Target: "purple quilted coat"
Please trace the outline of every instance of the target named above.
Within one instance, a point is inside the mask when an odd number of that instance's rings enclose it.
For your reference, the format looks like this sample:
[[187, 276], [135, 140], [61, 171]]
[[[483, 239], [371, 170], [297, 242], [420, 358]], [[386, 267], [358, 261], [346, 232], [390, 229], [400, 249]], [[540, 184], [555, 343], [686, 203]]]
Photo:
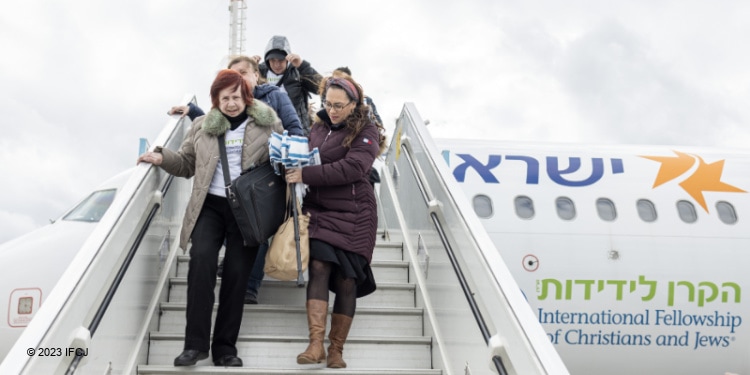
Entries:
[[349, 148], [342, 146], [342, 142], [348, 133], [348, 129], [332, 127], [328, 121], [324, 111], [318, 115], [325, 120], [315, 123], [311, 129], [309, 146], [311, 150], [315, 147], [319, 148], [322, 165], [304, 167], [302, 171], [302, 181], [310, 187], [304, 199], [303, 211], [311, 214], [309, 225], [309, 238], [321, 240], [346, 251], [350, 251], [362, 255], [370, 263], [375, 244], [377, 225], [377, 206], [373, 188], [368, 179], [370, 169], [379, 151], [378, 139], [379, 134], [374, 124], [367, 125], [354, 140]]

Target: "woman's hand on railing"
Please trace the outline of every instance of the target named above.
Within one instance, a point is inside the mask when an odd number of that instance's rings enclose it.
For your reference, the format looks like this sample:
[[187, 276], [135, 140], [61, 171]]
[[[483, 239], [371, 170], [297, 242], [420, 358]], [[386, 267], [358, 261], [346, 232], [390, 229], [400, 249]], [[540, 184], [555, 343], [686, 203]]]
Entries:
[[163, 160], [163, 156], [161, 153], [153, 152], [147, 152], [138, 157], [137, 164], [143, 162], [151, 163], [152, 164], [158, 166], [162, 164]]
[[182, 106], [172, 106], [168, 112], [168, 115], [181, 115], [181, 117], [183, 117], [189, 113], [190, 108], [186, 105]]

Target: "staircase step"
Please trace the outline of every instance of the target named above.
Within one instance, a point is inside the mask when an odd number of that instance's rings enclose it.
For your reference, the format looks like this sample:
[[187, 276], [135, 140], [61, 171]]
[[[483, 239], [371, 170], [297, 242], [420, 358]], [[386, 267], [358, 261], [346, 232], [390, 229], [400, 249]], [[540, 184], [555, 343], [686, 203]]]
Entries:
[[[376, 291], [369, 295], [358, 299], [357, 307], [383, 307], [383, 306], [404, 308], [415, 307], [415, 285], [403, 283], [382, 283], [378, 282]], [[306, 288], [296, 286], [296, 282], [288, 281], [265, 280], [259, 292], [259, 304], [273, 304], [293, 306], [304, 306], [306, 298]], [[169, 302], [186, 302], [187, 278], [170, 278], [170, 285]], [[215, 291], [217, 297], [222, 279], [218, 279]], [[331, 292], [330, 301], [336, 296]]]
[[[416, 286], [410, 283], [408, 262], [403, 260], [402, 243], [378, 242], [373, 257], [372, 267], [378, 289], [370, 295], [357, 300], [357, 311], [344, 351], [344, 358], [349, 366], [345, 369], [326, 369], [325, 364], [313, 365], [296, 365], [296, 357], [308, 345], [306, 309], [305, 311], [306, 288], [297, 286], [294, 281], [264, 280], [259, 295], [259, 305], [244, 305], [243, 322], [237, 342], [238, 356], [243, 359], [244, 368], [215, 367], [210, 357], [191, 367], [172, 367], [173, 360], [183, 349], [184, 337], [187, 281], [186, 277], [189, 264], [189, 255], [177, 256], [177, 276], [169, 280], [169, 301], [160, 305], [159, 331], [150, 333], [148, 364], [138, 366], [138, 374], [239, 374], [300, 375], [314, 373], [320, 375], [440, 375], [443, 371], [432, 368], [432, 338], [423, 336], [423, 308], [416, 308]], [[222, 280], [218, 277], [215, 292], [217, 296]], [[218, 305], [213, 306], [213, 321]], [[332, 304], [335, 296], [332, 292], [329, 297]], [[327, 326], [330, 331], [330, 307]]]
[[[421, 336], [423, 332], [422, 322], [423, 310], [418, 308], [377, 308], [359, 307], [350, 332], [350, 336]], [[242, 325], [240, 331], [240, 335], [273, 335], [292, 336], [306, 333], [308, 329], [306, 311], [302, 306], [264, 305], [245, 305]], [[164, 333], [184, 333], [186, 303], [162, 303], [161, 308], [161, 314], [159, 332]], [[213, 323], [218, 304], [214, 304]], [[327, 327], [330, 327], [330, 314], [329, 312]]]
[[[350, 369], [429, 369], [431, 365], [431, 337], [367, 337], [349, 336], [344, 347], [344, 359]], [[307, 336], [240, 335], [237, 342], [238, 356], [243, 359], [246, 367], [255, 368], [297, 369], [321, 367], [318, 365], [296, 365], [296, 356], [305, 350], [308, 343]], [[149, 365], [172, 365], [174, 358], [183, 350], [184, 334], [158, 333], [151, 333], [149, 351]], [[199, 362], [196, 366], [213, 366], [211, 357]]]
[[378, 237], [378, 241], [374, 250], [372, 261], [383, 260], [404, 260], [403, 253], [403, 242], [381, 242]]
[[[371, 266], [376, 282], [394, 282], [405, 283], [409, 281], [409, 270], [407, 261], [399, 260], [373, 260]], [[190, 257], [187, 255], [182, 255], [177, 258], [178, 265], [177, 268], [177, 277], [187, 277]], [[219, 262], [223, 262], [223, 257], [220, 257]], [[268, 277], [264, 280], [274, 280]], [[304, 274], [305, 278], [307, 279], [307, 273]]]
[[258, 374], [267, 375], [308, 375], [312, 374], [317, 375], [442, 375], [442, 370], [422, 369], [353, 369], [351, 368], [339, 369], [315, 368], [313, 371], [309, 368], [275, 368], [251, 368], [247, 367], [237, 368], [206, 366], [198, 366], [192, 367], [188, 370], [183, 367], [179, 367], [155, 365], [142, 365], [138, 367], [138, 374], [145, 375], [168, 375], [183, 374], [187, 373], [195, 375], [238, 374], [254, 375]]

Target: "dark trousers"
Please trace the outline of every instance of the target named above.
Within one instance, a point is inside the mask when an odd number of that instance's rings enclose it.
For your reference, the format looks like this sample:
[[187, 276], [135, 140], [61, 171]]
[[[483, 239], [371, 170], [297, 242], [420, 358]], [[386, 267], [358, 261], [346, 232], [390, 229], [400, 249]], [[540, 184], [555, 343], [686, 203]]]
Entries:
[[259, 248], [255, 263], [251, 272], [247, 285], [247, 294], [252, 294], [256, 297], [258, 296], [258, 292], [265, 274], [264, 273], [265, 257], [269, 248], [268, 242], [266, 241], [259, 246]]
[[237, 355], [236, 345], [243, 313], [246, 284], [256, 258], [258, 247], [243, 247], [243, 240], [226, 198], [208, 194], [191, 235], [192, 245], [190, 249], [190, 260], [188, 273], [186, 323], [184, 348], [208, 352], [211, 329], [211, 317], [215, 300], [214, 291], [217, 280], [217, 268], [219, 252], [226, 238], [225, 254], [218, 309], [214, 326], [213, 341], [210, 346], [213, 359], [218, 359], [225, 355]]

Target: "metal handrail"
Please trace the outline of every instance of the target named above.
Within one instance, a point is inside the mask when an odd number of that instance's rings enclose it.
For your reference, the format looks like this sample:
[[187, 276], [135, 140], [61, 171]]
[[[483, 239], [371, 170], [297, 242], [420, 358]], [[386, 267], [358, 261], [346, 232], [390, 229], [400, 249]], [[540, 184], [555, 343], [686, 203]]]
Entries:
[[[430, 307], [429, 319], [437, 341], [437, 349], [444, 360], [444, 369], [450, 372], [459, 370], [451, 362], [457, 360], [465, 363], [464, 372], [470, 374], [469, 366], [485, 361], [495, 373], [568, 374], [567, 369], [530, 308], [496, 246], [471, 208], [471, 203], [461, 192], [461, 186], [454, 181], [436, 145], [414, 105], [406, 102], [398, 120], [387, 159], [388, 171], [386, 175], [389, 189], [386, 193], [396, 206], [396, 218], [407, 246], [418, 270], [417, 277], [425, 296], [424, 304]], [[423, 241], [423, 230], [427, 231], [427, 238], [447, 251], [438, 253], [438, 266], [432, 268], [441, 278], [427, 278], [430, 267], [428, 248]], [[464, 329], [476, 324], [484, 337], [480, 344], [476, 335], [472, 338], [449, 328], [455, 318], [461, 319]], [[475, 351], [480, 347], [471, 345], [487, 346], [489, 356], [483, 356]], [[454, 305], [462, 293], [466, 296], [467, 304]], [[470, 345], [458, 345], [456, 340], [476, 340]], [[413, 247], [411, 237], [418, 235], [418, 248]], [[428, 204], [426, 212], [420, 207], [420, 198]], [[408, 183], [398, 183], [402, 177], [409, 178]], [[445, 304], [448, 295], [453, 303]], [[446, 278], [453, 279], [450, 284], [445, 284]], [[403, 175], [399, 172], [399, 167], [404, 169]]]
[[[146, 220], [139, 230], [138, 234], [134, 242], [130, 248], [123, 263], [120, 267], [102, 302], [97, 309], [88, 328], [92, 339], [93, 338], [117, 291], [128, 270], [129, 267], [147, 232], [162, 203], [156, 202], [150, 210]], [[68, 367], [65, 375], [70, 375], [74, 374], [79, 364], [84, 357], [83, 354], [77, 351], [75, 356]], [[161, 189], [162, 197], [166, 196], [174, 178], [174, 175], [169, 175]]]
[[[42, 345], [62, 347], [69, 346], [88, 349], [83, 352], [76, 351], [73, 357], [62, 356], [43, 361], [36, 357], [15, 355], [21, 350], [14, 350], [0, 363], [3, 373], [48, 373], [52, 370], [74, 372], [82, 367], [84, 357], [91, 361], [100, 361], [97, 357], [88, 356], [91, 337], [96, 331], [102, 336], [102, 329], [110, 329], [111, 325], [107, 319], [113, 309], [107, 310], [109, 305], [117, 303], [134, 265], [141, 270], [148, 261], [137, 249], [142, 248], [146, 238], [152, 238], [147, 232], [150, 226], [153, 231], [155, 217], [159, 217], [160, 210], [168, 209], [165, 224], [177, 226], [177, 220], [171, 212], [173, 199], [182, 199], [182, 194], [169, 197], [169, 202], [164, 201], [165, 193], [176, 188], [170, 175], [162, 177], [157, 167], [141, 165], [118, 191], [118, 195], [97, 227], [84, 243], [50, 294], [43, 308], [39, 310], [32, 321], [14, 344], [14, 348], [28, 348]], [[183, 141], [178, 137], [186, 130], [184, 120], [172, 116], [157, 139], [159, 144], [169, 144]], [[86, 287], [93, 284], [83, 282], [92, 276], [101, 281], [94, 287]], [[194, 96], [186, 97], [182, 102], [195, 101]], [[159, 227], [156, 231], [169, 231], [169, 227]], [[129, 361], [123, 353], [118, 360]], [[137, 297], [150, 298], [154, 297], [141, 294]], [[154, 188], [149, 194], [149, 184]]]
[[[486, 344], [490, 343], [491, 333], [474, 296], [475, 294], [471, 289], [462, 268], [459, 264], [452, 245], [445, 232], [438, 216], [435, 212], [431, 212], [430, 217], [443, 245], [452, 267], [459, 281], [461, 288], [476, 322], [482, 334]], [[426, 187], [419, 172], [416, 167], [408, 147], [402, 143], [401, 149], [416, 179], [418, 188], [427, 206], [429, 205], [433, 198]], [[493, 362], [500, 375], [507, 375], [508, 373], [502, 359], [498, 356], [493, 356]]]

